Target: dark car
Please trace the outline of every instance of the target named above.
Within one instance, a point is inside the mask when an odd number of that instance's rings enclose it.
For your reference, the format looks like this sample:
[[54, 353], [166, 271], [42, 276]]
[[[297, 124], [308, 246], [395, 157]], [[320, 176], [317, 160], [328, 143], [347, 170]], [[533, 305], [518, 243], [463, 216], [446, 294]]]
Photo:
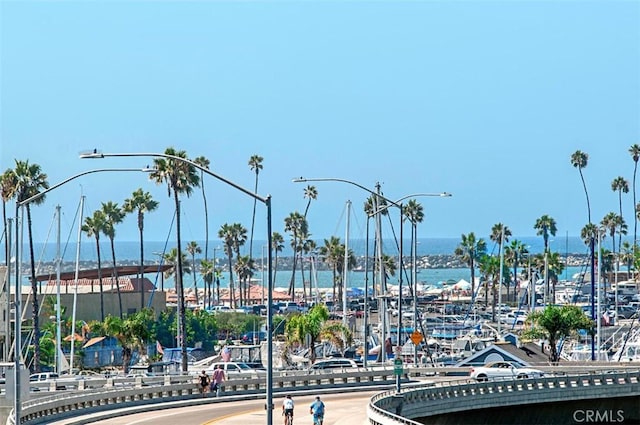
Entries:
[[266, 341], [267, 337], [267, 336], [266, 332], [262, 331], [251, 331], [246, 333], [241, 336], [241, 342], [244, 344], [257, 344], [261, 342], [262, 341]]

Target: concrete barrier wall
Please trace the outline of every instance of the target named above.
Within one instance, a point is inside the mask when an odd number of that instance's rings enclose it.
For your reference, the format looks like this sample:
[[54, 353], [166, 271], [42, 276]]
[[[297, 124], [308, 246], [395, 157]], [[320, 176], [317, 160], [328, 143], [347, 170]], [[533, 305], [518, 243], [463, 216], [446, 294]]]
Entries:
[[379, 394], [373, 398], [368, 407], [368, 415], [370, 424], [419, 424], [411, 419], [432, 417], [466, 411], [518, 405], [527, 405], [551, 402], [590, 399], [602, 399], [636, 397], [640, 402], [640, 370], [628, 370], [608, 373], [598, 372], [575, 375], [565, 374], [541, 378], [517, 380], [496, 380], [485, 382], [470, 381], [407, 389], [403, 390], [399, 393], [389, 391]]

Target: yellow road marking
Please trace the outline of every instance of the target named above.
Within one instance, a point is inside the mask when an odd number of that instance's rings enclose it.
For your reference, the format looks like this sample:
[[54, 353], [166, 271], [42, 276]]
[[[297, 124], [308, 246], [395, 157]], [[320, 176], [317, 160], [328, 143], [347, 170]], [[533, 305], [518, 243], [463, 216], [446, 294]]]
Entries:
[[211, 425], [219, 422], [233, 417], [238, 416], [249, 414], [251, 414], [255, 412], [260, 412], [265, 411], [262, 409], [256, 409], [254, 410], [246, 411], [225, 415], [211, 420], [203, 423], [200, 425]]

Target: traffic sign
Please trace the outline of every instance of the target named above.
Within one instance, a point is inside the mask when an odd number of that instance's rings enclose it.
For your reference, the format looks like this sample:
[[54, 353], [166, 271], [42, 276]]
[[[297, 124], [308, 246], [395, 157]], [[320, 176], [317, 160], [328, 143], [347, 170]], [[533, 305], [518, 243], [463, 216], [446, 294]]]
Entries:
[[417, 346], [419, 344], [423, 341], [423, 337], [420, 331], [415, 330], [411, 335], [410, 338], [413, 343]]
[[396, 358], [394, 361], [394, 375], [397, 376], [401, 376], [403, 373], [403, 363], [401, 358]]

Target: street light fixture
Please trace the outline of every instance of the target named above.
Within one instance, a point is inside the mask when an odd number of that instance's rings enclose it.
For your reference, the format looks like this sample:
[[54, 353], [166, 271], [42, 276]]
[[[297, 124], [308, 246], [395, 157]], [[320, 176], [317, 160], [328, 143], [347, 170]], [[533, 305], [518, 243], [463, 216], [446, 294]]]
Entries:
[[[191, 160], [177, 156], [163, 153], [103, 153], [93, 149], [93, 152], [81, 154], [80, 159], [91, 158], [122, 157], [153, 157], [164, 158], [182, 162], [188, 164], [234, 188], [244, 193], [252, 198], [261, 202], [266, 206], [267, 212], [267, 220], [268, 268], [268, 289], [267, 300], [269, 307], [267, 310], [267, 361], [266, 394], [267, 425], [273, 424], [273, 354], [272, 323], [273, 315], [270, 307], [273, 303], [272, 259], [272, 239], [271, 194], [264, 197], [253, 192], [219, 175]], [[183, 368], [186, 372], [186, 338], [182, 338], [181, 345]]]
[[[14, 423], [19, 424], [21, 413], [20, 377], [21, 331], [20, 327], [21, 321], [21, 308], [20, 257], [21, 253], [20, 246], [19, 230], [18, 226], [20, 222], [24, 220], [24, 208], [30, 203], [44, 196], [48, 193], [78, 178], [89, 174], [105, 172], [148, 172], [149, 170], [145, 168], [99, 168], [85, 171], [72, 176], [26, 199], [16, 203], [16, 236], [15, 240], [16, 254], [16, 280], [15, 307], [14, 352], [15, 367], [14, 374]], [[57, 291], [56, 312], [56, 350], [60, 350], [61, 344], [60, 295], [59, 297], [59, 286]], [[21, 212], [22, 220], [19, 220], [18, 211]], [[75, 344], [75, 338], [72, 338], [72, 344]], [[56, 260], [60, 263], [60, 257]]]
[[[372, 195], [374, 200], [374, 211], [378, 210], [377, 200], [379, 198], [395, 206], [400, 207], [400, 205], [384, 196], [380, 192], [380, 186], [378, 182], [376, 185], [376, 191], [369, 189], [362, 185], [347, 179], [335, 178], [305, 178], [302, 177], [291, 180], [295, 183], [310, 182], [337, 182], [346, 183], [357, 187]], [[377, 215], [376, 226], [377, 254], [380, 264], [379, 270], [381, 286], [381, 292], [386, 293], [386, 284], [384, 284], [386, 276], [382, 266], [382, 256], [381, 229], [380, 216]], [[363, 365], [367, 367], [367, 344], [368, 332], [367, 328], [368, 304], [368, 289], [367, 285], [368, 281], [365, 277], [364, 317], [364, 346], [365, 350], [364, 355]], [[385, 319], [387, 313], [386, 308], [386, 299], [382, 298], [383, 302], [379, 309]], [[384, 343], [386, 339], [386, 326], [383, 326], [381, 337], [381, 351], [384, 347]], [[386, 325], [386, 320], [384, 320], [382, 325]], [[400, 262], [400, 269], [402, 269], [402, 262]], [[400, 217], [402, 222], [402, 214]], [[377, 214], [372, 214], [371, 217]]]
[[[417, 329], [417, 318], [418, 314], [417, 309], [417, 285], [416, 264], [417, 260], [416, 256], [417, 248], [417, 223], [409, 217], [407, 217], [412, 223], [413, 240], [412, 255], [412, 280], [413, 292], [412, 296], [413, 300], [413, 323], [414, 333]], [[451, 197], [453, 194], [446, 192], [438, 193], [417, 193], [404, 196], [396, 200], [393, 204], [400, 204], [400, 208], [403, 216], [404, 212], [402, 206], [402, 202], [408, 198], [425, 197]], [[400, 272], [398, 303], [398, 345], [400, 342], [401, 334], [402, 312], [402, 276], [403, 268]], [[385, 205], [378, 210], [373, 212], [372, 215], [378, 214], [378, 213], [388, 209], [391, 205]], [[417, 344], [414, 350], [414, 364], [417, 363]], [[402, 225], [400, 231], [400, 248], [402, 248]], [[402, 258], [402, 249], [400, 255]]]

